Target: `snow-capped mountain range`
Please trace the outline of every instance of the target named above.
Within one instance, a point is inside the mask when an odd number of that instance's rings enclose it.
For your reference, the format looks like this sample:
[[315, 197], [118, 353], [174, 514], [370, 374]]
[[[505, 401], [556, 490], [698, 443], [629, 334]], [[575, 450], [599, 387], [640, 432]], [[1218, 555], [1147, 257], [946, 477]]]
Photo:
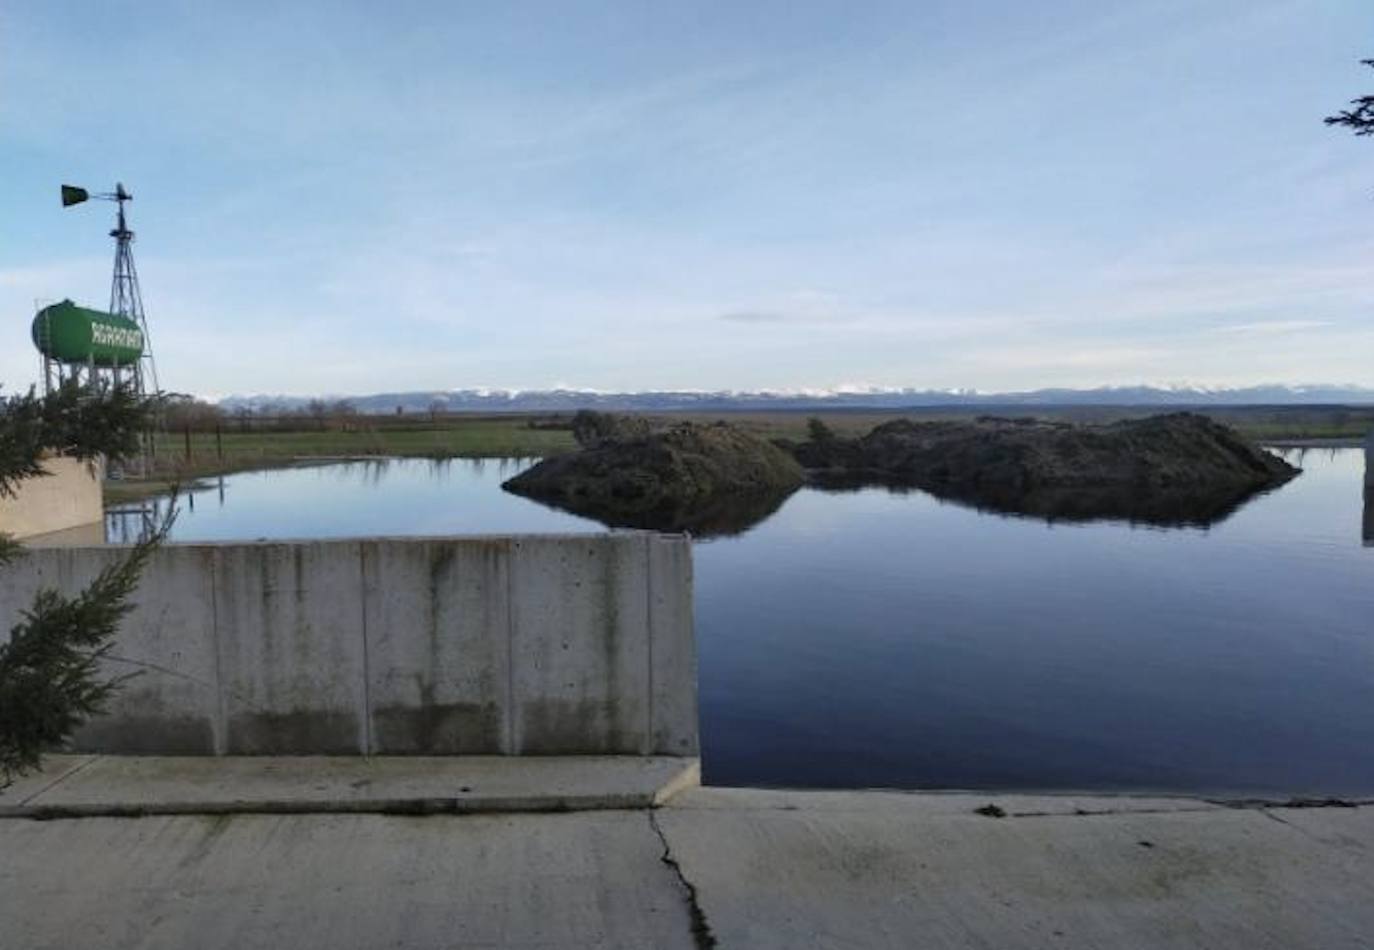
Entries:
[[441, 411], [502, 412], [538, 412], [571, 411], [583, 408], [620, 411], [894, 409], [947, 406], [1038, 406], [1063, 405], [1146, 406], [1201, 406], [1374, 404], [1374, 387], [1322, 384], [1293, 386], [1276, 384], [1236, 388], [1217, 388], [1194, 386], [1139, 386], [1080, 389], [1044, 389], [1016, 392], [986, 393], [973, 390], [932, 390], [849, 387], [832, 390], [764, 391], [670, 391], [608, 392], [581, 389], [505, 390], [480, 388], [382, 393], [359, 396], [234, 395], [219, 401], [225, 410], [290, 411], [304, 408], [314, 399], [347, 400], [362, 413], [380, 413]]

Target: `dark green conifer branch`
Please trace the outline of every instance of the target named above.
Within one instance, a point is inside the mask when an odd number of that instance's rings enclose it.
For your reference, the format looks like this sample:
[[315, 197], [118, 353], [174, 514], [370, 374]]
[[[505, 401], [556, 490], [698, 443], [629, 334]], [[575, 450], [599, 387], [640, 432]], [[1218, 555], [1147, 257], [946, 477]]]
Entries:
[[[64, 742], [83, 721], [99, 713], [122, 680], [102, 678], [100, 666], [119, 624], [133, 606], [131, 599], [147, 561], [170, 529], [171, 515], [145, 539], [100, 573], [86, 589], [71, 597], [50, 589], [42, 591], [0, 648], [0, 789], [19, 774], [37, 767], [43, 752]], [[32, 392], [0, 400], [0, 495], [14, 495], [21, 480], [44, 476], [43, 457], [53, 452], [89, 462], [102, 456], [117, 462], [137, 454], [140, 434], [149, 423], [153, 403], [126, 387], [93, 388], [68, 382], [44, 398]], [[22, 556], [22, 547], [0, 534], [0, 568]]]
[[[1342, 126], [1350, 128], [1358, 137], [1374, 134], [1374, 95], [1358, 97], [1350, 102], [1351, 108], [1325, 118], [1324, 122], [1329, 126]], [[1374, 60], [1362, 60], [1363, 65], [1374, 67]]]

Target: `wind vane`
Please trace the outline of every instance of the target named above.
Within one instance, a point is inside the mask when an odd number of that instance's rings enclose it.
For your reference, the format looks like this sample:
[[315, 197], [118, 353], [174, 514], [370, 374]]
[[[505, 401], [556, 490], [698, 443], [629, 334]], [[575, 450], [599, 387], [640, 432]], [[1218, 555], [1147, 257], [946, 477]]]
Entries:
[[79, 308], [69, 300], [42, 309], [34, 320], [33, 339], [45, 359], [45, 385], [50, 386], [54, 363], [60, 379], [64, 368], [70, 374], [79, 376], [83, 369], [93, 379], [98, 371], [109, 371], [118, 384], [127, 372], [140, 395], [160, 391], [148, 327], [132, 250], [135, 233], [128, 227], [125, 206], [134, 196], [119, 182], [113, 192], [92, 194], [85, 188], [63, 184], [61, 188], [62, 207], [70, 207], [94, 199], [112, 201], [117, 204], [116, 226], [109, 233], [116, 245], [108, 313]]

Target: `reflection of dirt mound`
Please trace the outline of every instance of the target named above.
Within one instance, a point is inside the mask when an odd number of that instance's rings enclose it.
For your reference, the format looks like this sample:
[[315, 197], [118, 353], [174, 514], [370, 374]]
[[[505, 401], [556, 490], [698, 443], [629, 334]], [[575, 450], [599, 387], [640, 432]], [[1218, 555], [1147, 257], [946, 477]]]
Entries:
[[738, 535], [771, 516], [790, 496], [791, 492], [774, 492], [759, 494], [739, 494], [727, 493], [689, 502], [665, 502], [658, 507], [634, 510], [597, 508], [575, 505], [556, 500], [533, 497], [551, 507], [592, 518], [609, 527], [643, 529], [676, 533], [688, 533], [700, 539]]
[[882, 425], [860, 439], [827, 438], [790, 447], [821, 485], [851, 487], [860, 483], [915, 486], [936, 495], [992, 510], [1071, 520], [1118, 518], [1165, 525], [1213, 523], [1227, 516], [1249, 497], [1292, 479], [1300, 471], [1221, 426], [1195, 414], [1180, 413], [1097, 426], [986, 418], [971, 422], [913, 422], [901, 419]]
[[504, 489], [615, 526], [691, 531], [702, 535], [738, 533], [772, 512], [804, 479], [798, 463], [776, 446], [723, 423], [711, 425], [681, 423], [661, 432], [643, 432], [637, 425], [605, 425], [581, 451], [550, 458], [504, 483]]
[[895, 492], [923, 491], [945, 501], [992, 513], [1040, 518], [1049, 521], [1080, 521], [1117, 520], [1164, 527], [1207, 526], [1227, 518], [1245, 503], [1267, 489], [1209, 493], [1196, 490], [1136, 492], [1130, 489], [1119, 490], [1084, 487], [1039, 490], [1031, 492], [1001, 491], [983, 485], [976, 491], [961, 491], [950, 485], [920, 487], [907, 480], [869, 476], [853, 476], [826, 471], [812, 474], [811, 484], [826, 492], [847, 492], [881, 486]]

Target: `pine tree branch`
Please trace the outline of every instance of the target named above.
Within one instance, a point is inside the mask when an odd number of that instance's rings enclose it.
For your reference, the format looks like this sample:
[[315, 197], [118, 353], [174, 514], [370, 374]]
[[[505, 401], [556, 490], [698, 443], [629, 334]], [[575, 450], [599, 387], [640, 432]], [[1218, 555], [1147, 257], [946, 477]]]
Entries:
[[[167, 516], [148, 537], [100, 573], [91, 585], [72, 597], [50, 590], [41, 591], [0, 650], [0, 789], [19, 773], [38, 767], [42, 752], [65, 741], [84, 721], [100, 712], [126, 677], [101, 679], [101, 666], [120, 622], [133, 608], [132, 597], [146, 563], [170, 529], [175, 513], [175, 494]], [[88, 462], [102, 456], [118, 460], [137, 453], [140, 433], [148, 427], [154, 404], [129, 387], [83, 386], [69, 381], [41, 399], [32, 388], [26, 394], [0, 399], [0, 497], [14, 494], [21, 480], [46, 475], [42, 462], [45, 453], [56, 452]], [[0, 535], [0, 567], [12, 562], [23, 550], [9, 537]]]
[[[1341, 111], [1324, 119], [1326, 126], [1341, 126], [1350, 128], [1356, 136], [1374, 135], [1374, 95], [1356, 98], [1349, 104], [1355, 108]], [[1374, 59], [1361, 60], [1362, 65], [1374, 67]]]
[[0, 399], [0, 496], [13, 495], [20, 480], [46, 475], [41, 459], [48, 452], [67, 455], [86, 462], [102, 456], [115, 461], [135, 456], [139, 449], [139, 434], [148, 427], [155, 400], [141, 397], [129, 386], [90, 387], [69, 381], [41, 399], [32, 388], [26, 394]]
[[0, 645], [0, 789], [15, 777], [38, 767], [43, 753], [65, 741], [85, 721], [101, 712], [128, 675], [103, 680], [100, 668], [121, 622], [134, 607], [132, 598], [147, 562], [166, 537], [175, 519], [175, 497], [166, 517], [152, 532], [114, 563], [106, 567], [86, 589], [71, 597], [50, 589], [41, 590], [19, 624], [11, 630], [9, 644]]

